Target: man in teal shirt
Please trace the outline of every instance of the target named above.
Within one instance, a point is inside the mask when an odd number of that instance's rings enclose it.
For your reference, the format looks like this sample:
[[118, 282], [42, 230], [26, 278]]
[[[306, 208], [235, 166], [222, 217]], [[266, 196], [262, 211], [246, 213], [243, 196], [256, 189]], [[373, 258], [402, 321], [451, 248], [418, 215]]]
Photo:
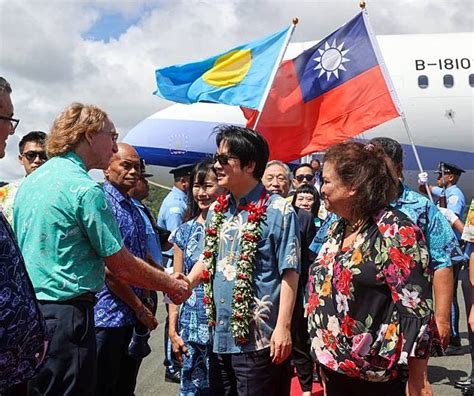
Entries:
[[123, 245], [119, 229], [100, 186], [91, 179], [87, 172], [92, 169], [106, 169], [111, 157], [117, 150], [117, 134], [114, 125], [105, 112], [96, 107], [74, 103], [66, 108], [55, 120], [46, 148], [51, 160], [27, 178], [18, 191], [14, 207], [14, 228], [38, 299], [49, 329], [53, 334], [48, 360], [43, 368], [31, 382], [31, 392], [46, 395], [91, 395], [95, 389], [96, 375], [96, 344], [94, 330], [94, 293], [102, 287], [104, 280], [104, 263], [117, 279], [129, 284], [153, 290], [162, 290], [179, 303], [189, 296], [188, 284], [178, 276], [172, 278], [132, 255]]

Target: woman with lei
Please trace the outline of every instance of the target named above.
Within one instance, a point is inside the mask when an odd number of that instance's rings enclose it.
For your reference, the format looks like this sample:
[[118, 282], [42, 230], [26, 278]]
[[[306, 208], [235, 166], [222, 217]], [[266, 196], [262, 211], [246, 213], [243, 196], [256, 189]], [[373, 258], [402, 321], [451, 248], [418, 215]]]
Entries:
[[309, 275], [307, 314], [313, 354], [320, 364], [327, 395], [358, 395], [362, 394], [405, 395], [406, 382], [401, 374], [408, 369], [408, 389], [410, 396], [420, 396], [424, 378], [415, 371], [414, 359], [427, 357], [433, 345], [435, 329], [432, 305], [432, 290], [428, 272], [428, 253], [422, 232], [404, 214], [388, 206], [397, 193], [395, 178], [385, 161], [383, 151], [375, 146], [351, 142], [337, 145], [329, 149], [325, 157], [322, 193], [327, 209], [341, 217], [332, 226]]
[[[209, 355], [211, 351], [208, 326], [203, 300], [204, 296], [203, 286], [201, 285], [194, 289], [190, 298], [181, 305], [178, 314], [178, 306], [169, 304], [169, 335], [174, 355], [182, 367], [181, 373], [180, 396], [209, 395]], [[211, 161], [207, 160], [196, 165], [190, 175], [190, 184], [188, 194], [188, 209], [186, 216], [189, 220], [183, 224], [170, 236], [170, 240], [174, 245], [174, 271], [189, 274], [200, 255], [200, 247], [204, 237], [204, 224], [210, 205], [223, 190], [218, 187], [216, 174]]]

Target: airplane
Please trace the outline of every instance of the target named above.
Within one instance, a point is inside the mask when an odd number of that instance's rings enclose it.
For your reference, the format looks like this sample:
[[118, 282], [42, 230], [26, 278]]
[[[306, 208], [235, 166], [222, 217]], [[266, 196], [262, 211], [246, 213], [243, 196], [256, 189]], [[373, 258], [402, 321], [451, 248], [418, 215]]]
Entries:
[[[430, 184], [436, 184], [435, 171], [440, 161], [456, 164], [466, 170], [458, 184], [465, 194], [467, 205], [474, 194], [474, 47], [474, 32], [461, 33], [433, 34], [378, 35], [377, 40], [409, 126], [423, 167], [430, 174]], [[213, 128], [220, 124], [246, 125], [246, 121], [239, 107], [210, 103], [197, 103], [191, 105], [175, 104], [152, 115], [141, 122], [128, 132], [123, 141], [135, 146], [140, 156], [144, 158], [154, 176], [151, 180], [161, 186], [170, 187], [174, 183], [168, 170], [179, 165], [196, 163], [207, 155], [215, 152], [215, 140], [212, 134]], [[415, 189], [419, 171], [402, 118], [396, 118], [357, 136], [356, 140], [368, 140], [376, 136], [384, 136], [394, 138], [402, 144], [405, 153], [404, 164], [405, 183]], [[284, 59], [292, 59], [304, 50], [312, 47], [317, 42], [290, 43]]]

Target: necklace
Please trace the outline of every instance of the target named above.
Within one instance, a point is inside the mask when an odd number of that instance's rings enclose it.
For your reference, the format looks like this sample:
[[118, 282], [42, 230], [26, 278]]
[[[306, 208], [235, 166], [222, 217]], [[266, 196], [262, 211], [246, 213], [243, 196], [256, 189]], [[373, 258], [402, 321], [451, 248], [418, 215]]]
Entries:
[[[253, 274], [255, 267], [254, 261], [257, 249], [257, 244], [261, 235], [261, 222], [265, 217], [268, 194], [264, 188], [257, 204], [251, 203], [238, 208], [248, 212], [247, 222], [242, 231], [240, 242], [240, 252], [236, 269], [237, 275], [233, 289], [232, 312], [230, 323], [232, 334], [237, 343], [243, 345], [248, 343], [249, 329], [249, 324], [252, 317], [252, 311], [251, 307], [254, 295], [253, 288]], [[215, 273], [220, 231], [225, 219], [225, 214], [229, 207], [227, 195], [223, 194], [218, 198], [214, 208], [214, 213], [206, 230], [205, 243], [203, 254], [203, 261], [206, 265], [206, 269], [202, 273], [201, 278], [204, 284], [204, 302], [208, 319], [208, 326], [213, 327], [216, 323], [215, 304], [213, 296], [212, 284]]]
[[358, 220], [353, 224], [352, 225], [347, 222], [346, 222], [345, 226], [346, 232], [350, 233], [354, 233], [356, 231], [365, 223], [365, 219], [361, 218]]

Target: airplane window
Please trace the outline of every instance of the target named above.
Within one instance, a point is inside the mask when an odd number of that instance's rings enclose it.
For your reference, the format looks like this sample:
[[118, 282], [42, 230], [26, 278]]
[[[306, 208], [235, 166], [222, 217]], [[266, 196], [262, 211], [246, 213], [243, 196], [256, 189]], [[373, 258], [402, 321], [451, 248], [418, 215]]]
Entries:
[[452, 88], [454, 84], [454, 80], [452, 75], [448, 74], [447, 74], [443, 76], [443, 82], [445, 87], [448, 88]]
[[469, 77], [469, 85], [472, 87], [474, 87], [474, 74], [470, 74]]
[[428, 87], [428, 77], [425, 75], [420, 75], [418, 78], [418, 84], [420, 88], [424, 89]]

